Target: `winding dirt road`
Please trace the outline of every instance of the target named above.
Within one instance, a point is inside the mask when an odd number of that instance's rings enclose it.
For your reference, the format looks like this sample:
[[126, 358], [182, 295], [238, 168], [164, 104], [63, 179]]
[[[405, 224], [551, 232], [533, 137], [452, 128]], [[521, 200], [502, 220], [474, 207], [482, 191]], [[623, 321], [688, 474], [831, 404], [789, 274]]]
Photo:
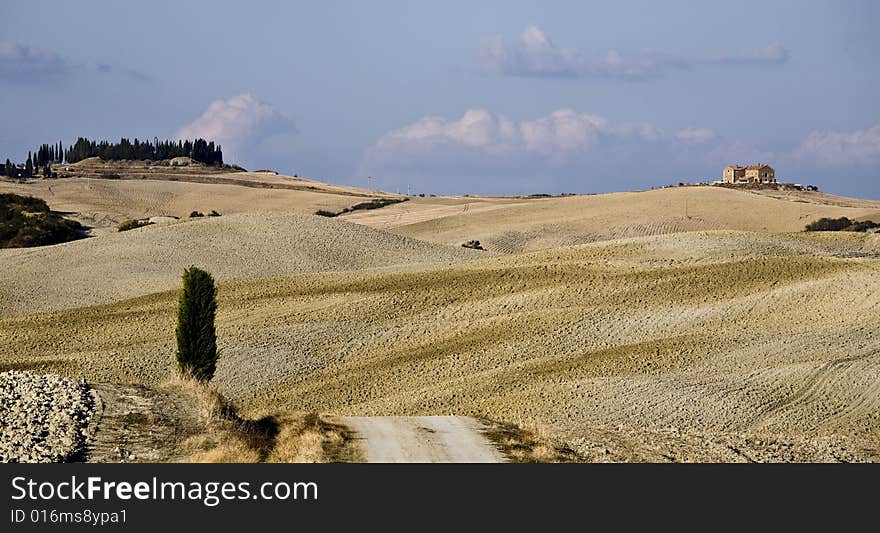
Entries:
[[389, 416], [385, 417], [339, 417], [339, 422], [351, 428], [356, 434], [360, 444], [362, 454], [366, 461], [372, 463], [489, 463], [504, 462], [505, 458], [482, 433], [484, 428], [480, 422], [472, 418], [456, 416], [435, 416], [401, 417]]

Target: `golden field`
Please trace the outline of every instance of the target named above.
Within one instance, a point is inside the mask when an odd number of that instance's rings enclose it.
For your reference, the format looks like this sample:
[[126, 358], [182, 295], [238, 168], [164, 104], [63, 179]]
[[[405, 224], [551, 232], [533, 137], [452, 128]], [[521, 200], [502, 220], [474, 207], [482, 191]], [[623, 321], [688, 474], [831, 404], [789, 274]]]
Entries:
[[[55, 209], [82, 212], [84, 207], [97, 210], [93, 218], [166, 214], [135, 198], [172, 189], [162, 205], [228, 211], [239, 193], [241, 215], [153, 226], [39, 249], [1, 250], [0, 367], [54, 371], [99, 382], [161, 383], [173, 375], [176, 286], [182, 269], [192, 263], [217, 273], [220, 281], [218, 389], [246, 415], [280, 409], [348, 415], [462, 414], [521, 424], [551, 434], [593, 461], [855, 461], [880, 459], [880, 335], [876, 330], [880, 291], [880, 234], [800, 233], [806, 223], [823, 216], [870, 218], [880, 212], [880, 203], [818, 195], [750, 192], [708, 186], [561, 198], [425, 198], [332, 219], [305, 214], [325, 201], [320, 192], [144, 180], [82, 180], [69, 184]], [[73, 191], [84, 186], [112, 189], [110, 208], [76, 198]], [[177, 186], [203, 187], [197, 207]], [[459, 243], [478, 238], [488, 251], [464, 250]], [[360, 200], [332, 193], [337, 209]], [[45, 182], [29, 190], [49, 193]]]

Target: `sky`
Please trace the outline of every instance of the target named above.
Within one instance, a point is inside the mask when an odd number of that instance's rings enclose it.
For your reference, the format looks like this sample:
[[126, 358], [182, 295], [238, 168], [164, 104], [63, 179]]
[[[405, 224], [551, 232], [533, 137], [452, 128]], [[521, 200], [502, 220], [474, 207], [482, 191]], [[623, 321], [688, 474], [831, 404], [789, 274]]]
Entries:
[[833, 193], [880, 199], [880, 70], [875, 66], [880, 49], [880, 3], [871, 0], [726, 2], [544, 1], [200, 2], [61, 2], [4, 0], [0, 16], [0, 156], [20, 161], [40, 143], [72, 143], [78, 136], [101, 139], [202, 137], [222, 143], [225, 159], [251, 169], [267, 168], [314, 179], [411, 193], [486, 194], [586, 193], [653, 188], [674, 183], [719, 180], [725, 164], [769, 163], [782, 181], [814, 185]]

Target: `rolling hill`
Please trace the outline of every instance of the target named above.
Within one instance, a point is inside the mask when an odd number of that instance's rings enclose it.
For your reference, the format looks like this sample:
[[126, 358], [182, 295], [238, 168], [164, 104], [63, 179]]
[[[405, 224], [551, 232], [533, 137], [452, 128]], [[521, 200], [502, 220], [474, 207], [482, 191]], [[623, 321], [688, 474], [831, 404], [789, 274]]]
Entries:
[[[880, 461], [880, 337], [876, 330], [876, 311], [880, 305], [880, 235], [869, 233], [803, 233], [803, 225], [820, 217], [880, 218], [880, 203], [813, 193], [685, 187], [640, 192], [554, 198], [424, 198], [331, 219], [303, 214], [331, 197], [342, 208], [358, 201], [354, 196], [330, 192], [160, 180], [71, 178], [52, 182], [52, 209], [90, 206], [103, 214], [218, 208], [224, 217], [186, 220], [36, 249], [0, 251], [0, 367], [57, 372], [94, 381], [157, 384], [174, 374], [174, 317], [180, 272], [192, 263], [212, 271], [220, 282], [218, 328], [221, 355], [215, 381], [222, 392], [255, 417], [277, 408], [348, 415], [466, 415], [519, 424], [558, 436], [586, 458], [617, 461]], [[486, 253], [459, 247], [469, 239], [481, 240]], [[48, 192], [48, 180], [26, 185], [4, 185]]]
[[292, 213], [253, 213], [183, 220], [175, 223], [150, 226], [49, 247], [0, 250], [0, 271], [4, 271], [4, 282], [0, 288], [0, 316], [4, 315], [102, 304], [178, 287], [183, 269], [194, 264], [209, 270], [220, 280], [268, 278], [299, 273], [366, 269], [437, 261], [450, 262], [476, 256], [480, 252], [423, 242], [358, 225], [318, 216]]
[[[880, 338], [876, 331], [876, 310], [880, 302], [880, 236], [867, 234], [772, 234], [743, 232], [698, 232], [627, 239], [513, 255], [489, 256], [465, 262], [227, 282], [221, 284], [218, 332], [222, 353], [215, 382], [247, 412], [283, 407], [349, 415], [460, 414], [517, 422], [562, 435], [579, 451], [613, 460], [724, 460], [850, 461], [880, 459]], [[28, 365], [101, 381], [159, 382], [173, 374], [173, 332], [176, 291], [168, 291], [106, 305], [0, 319], [0, 361], [5, 367]]]
[[503, 253], [515, 253], [622, 238], [706, 230], [734, 230], [778, 233], [801, 231], [807, 223], [822, 217], [880, 218], [880, 202], [850, 199], [817, 193], [736, 190], [718, 187], [675, 187], [648, 191], [546, 198], [419, 198], [377, 211], [344, 215], [347, 220], [389, 230], [399, 234], [439, 243], [458, 244], [471, 239], [479, 240], [486, 249]]

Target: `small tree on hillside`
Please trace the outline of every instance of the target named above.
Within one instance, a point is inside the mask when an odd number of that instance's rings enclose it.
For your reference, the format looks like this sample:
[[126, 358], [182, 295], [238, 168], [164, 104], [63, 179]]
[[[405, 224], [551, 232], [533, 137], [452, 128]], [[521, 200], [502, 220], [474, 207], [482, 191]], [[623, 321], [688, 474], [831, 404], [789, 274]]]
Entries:
[[183, 375], [192, 377], [200, 381], [207, 382], [213, 377], [218, 356], [214, 321], [217, 306], [214, 279], [210, 274], [193, 266], [185, 271], [183, 277], [183, 288], [179, 296], [178, 321], [176, 332], [177, 342], [177, 352], [176, 356], [179, 368]]

